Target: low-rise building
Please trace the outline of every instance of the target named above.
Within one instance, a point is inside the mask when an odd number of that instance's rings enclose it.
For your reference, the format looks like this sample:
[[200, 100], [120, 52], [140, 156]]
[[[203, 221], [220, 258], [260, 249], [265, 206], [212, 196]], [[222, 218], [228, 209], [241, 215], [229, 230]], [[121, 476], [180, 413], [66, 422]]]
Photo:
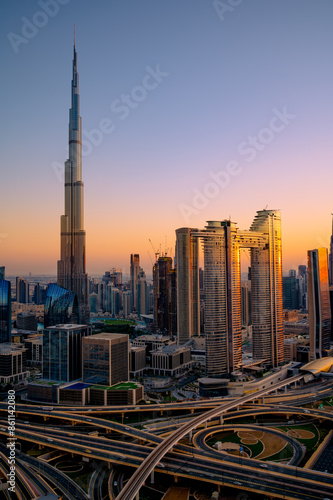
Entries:
[[26, 356], [27, 366], [33, 367], [41, 369], [42, 367], [42, 362], [43, 346], [42, 335], [34, 335], [36, 336], [31, 336], [26, 339], [24, 344], [27, 350]]
[[144, 371], [146, 368], [146, 350], [145, 345], [141, 347], [130, 347], [129, 354], [129, 363], [130, 377], [133, 378], [138, 376], [142, 376]]
[[25, 381], [29, 377], [30, 373], [26, 368], [26, 348], [21, 344], [16, 344], [10, 343], [4, 342], [6, 343], [0, 343], [0, 383], [7, 384], [16, 384]]
[[136, 405], [144, 396], [144, 389], [142, 385], [136, 383], [130, 382], [124, 382], [111, 387], [95, 385], [90, 387], [90, 404], [95, 405]]
[[151, 352], [151, 368], [156, 375], [169, 376], [174, 376], [189, 369], [193, 363], [191, 359], [191, 347], [179, 346], [172, 344], [170, 345], [161, 347]]

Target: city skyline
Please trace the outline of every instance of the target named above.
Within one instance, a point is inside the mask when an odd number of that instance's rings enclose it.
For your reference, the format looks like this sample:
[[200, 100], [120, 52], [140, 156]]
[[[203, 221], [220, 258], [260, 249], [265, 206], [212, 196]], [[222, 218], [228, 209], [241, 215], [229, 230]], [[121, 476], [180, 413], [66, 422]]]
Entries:
[[283, 270], [306, 263], [307, 249], [329, 246], [331, 225], [330, 180], [333, 153], [330, 140], [332, 133], [331, 115], [333, 70], [328, 64], [332, 35], [329, 23], [333, 9], [331, 2], [296, 1], [291, 5], [261, 1], [241, 2], [223, 14], [215, 2], [195, 6], [187, 0], [156, 6], [149, 0], [139, 6], [107, 5], [94, 10], [87, 1], [73, 1], [53, 3], [58, 9], [47, 10], [43, 1], [27, 5], [22, 1], [3, 6], [0, 26], [3, 42], [1, 50], [4, 66], [3, 105], [2, 208], [5, 213], [0, 230], [0, 248], [7, 275], [56, 274], [56, 262], [59, 257], [59, 218], [63, 204], [63, 161], [67, 156], [68, 79], [74, 23], [76, 24], [80, 66], [84, 146], [83, 159], [83, 180], [85, 184], [85, 227], [87, 234], [87, 274], [101, 274], [112, 267], [129, 269], [130, 254], [139, 253], [142, 267], [147, 270], [152, 268], [149, 255], [155, 260], [149, 238], [157, 249], [171, 247], [174, 256], [175, 230], [180, 227], [202, 227], [207, 220], [221, 220], [230, 216], [241, 230], [250, 225], [252, 212], [265, 207], [282, 210]]

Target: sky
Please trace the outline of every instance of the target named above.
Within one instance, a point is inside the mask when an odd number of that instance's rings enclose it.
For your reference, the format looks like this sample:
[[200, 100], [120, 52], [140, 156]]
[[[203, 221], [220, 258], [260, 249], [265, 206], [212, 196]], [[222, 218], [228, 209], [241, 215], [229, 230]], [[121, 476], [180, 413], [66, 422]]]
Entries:
[[0, 3], [1, 118], [0, 189], [0, 265], [6, 265], [6, 275], [55, 274], [60, 252], [60, 217], [64, 211], [63, 166], [67, 153], [74, 23], [76, 30], [83, 138], [83, 168], [87, 271], [91, 275], [102, 274], [113, 267], [129, 271], [130, 253], [139, 253], [142, 267], [150, 274], [155, 250], [174, 255], [176, 229], [180, 227], [204, 227], [207, 220], [231, 219], [242, 229], [248, 229], [258, 209], [281, 209], [284, 271], [306, 263], [307, 250], [329, 245], [332, 225], [333, 101], [332, 26], [333, 4], [330, 0], [111, 0], [13, 0]]

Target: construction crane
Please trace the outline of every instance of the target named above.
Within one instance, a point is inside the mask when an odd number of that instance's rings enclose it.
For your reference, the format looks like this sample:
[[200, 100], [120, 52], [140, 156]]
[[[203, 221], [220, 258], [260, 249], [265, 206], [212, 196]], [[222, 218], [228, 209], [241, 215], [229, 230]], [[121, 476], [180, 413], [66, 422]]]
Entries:
[[149, 237], [149, 241], [153, 249], [155, 256], [155, 261], [159, 260], [158, 259], [159, 254], [160, 256], [160, 252], [157, 252], [154, 247], [150, 238]]

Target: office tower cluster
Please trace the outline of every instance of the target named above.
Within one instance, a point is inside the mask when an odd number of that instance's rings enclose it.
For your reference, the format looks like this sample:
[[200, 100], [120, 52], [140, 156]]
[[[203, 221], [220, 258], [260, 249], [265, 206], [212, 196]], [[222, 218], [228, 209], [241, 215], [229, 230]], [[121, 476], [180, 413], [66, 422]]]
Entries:
[[79, 303], [80, 323], [89, 323], [88, 277], [86, 273], [86, 256], [85, 235], [83, 219], [83, 193], [82, 170], [82, 147], [81, 124], [79, 96], [79, 78], [77, 68], [77, 54], [74, 42], [73, 69], [73, 73], [71, 89], [71, 107], [69, 113], [69, 157], [65, 163], [65, 176], [64, 180], [65, 198], [65, 204], [64, 215], [61, 216], [61, 256], [58, 262], [58, 285], [77, 294]]
[[177, 265], [178, 338], [179, 343], [183, 344], [193, 336], [200, 333], [200, 305], [198, 251], [199, 240], [202, 244], [204, 256], [204, 321], [206, 352], [206, 372], [208, 376], [217, 377], [229, 374], [241, 366], [242, 356], [242, 342], [241, 329], [242, 323], [240, 251], [245, 248], [250, 250], [251, 258], [251, 308], [253, 355], [255, 360], [264, 360], [267, 365], [277, 367], [283, 362], [283, 323], [282, 290], [281, 227], [281, 217], [279, 212], [275, 210], [258, 211], [249, 230], [241, 232], [231, 220], [217, 221], [210, 221], [204, 229], [181, 228], [176, 231], [177, 243], [176, 261]]
[[121, 270], [113, 268], [109, 271], [105, 272], [100, 282], [91, 279], [89, 282], [89, 292], [90, 308], [92, 313], [105, 314], [115, 318], [140, 318], [150, 313], [152, 306], [152, 287], [147, 281], [146, 275], [144, 271], [140, 266], [140, 258], [139, 254], [131, 254], [130, 259], [130, 280], [123, 282], [123, 275]]

